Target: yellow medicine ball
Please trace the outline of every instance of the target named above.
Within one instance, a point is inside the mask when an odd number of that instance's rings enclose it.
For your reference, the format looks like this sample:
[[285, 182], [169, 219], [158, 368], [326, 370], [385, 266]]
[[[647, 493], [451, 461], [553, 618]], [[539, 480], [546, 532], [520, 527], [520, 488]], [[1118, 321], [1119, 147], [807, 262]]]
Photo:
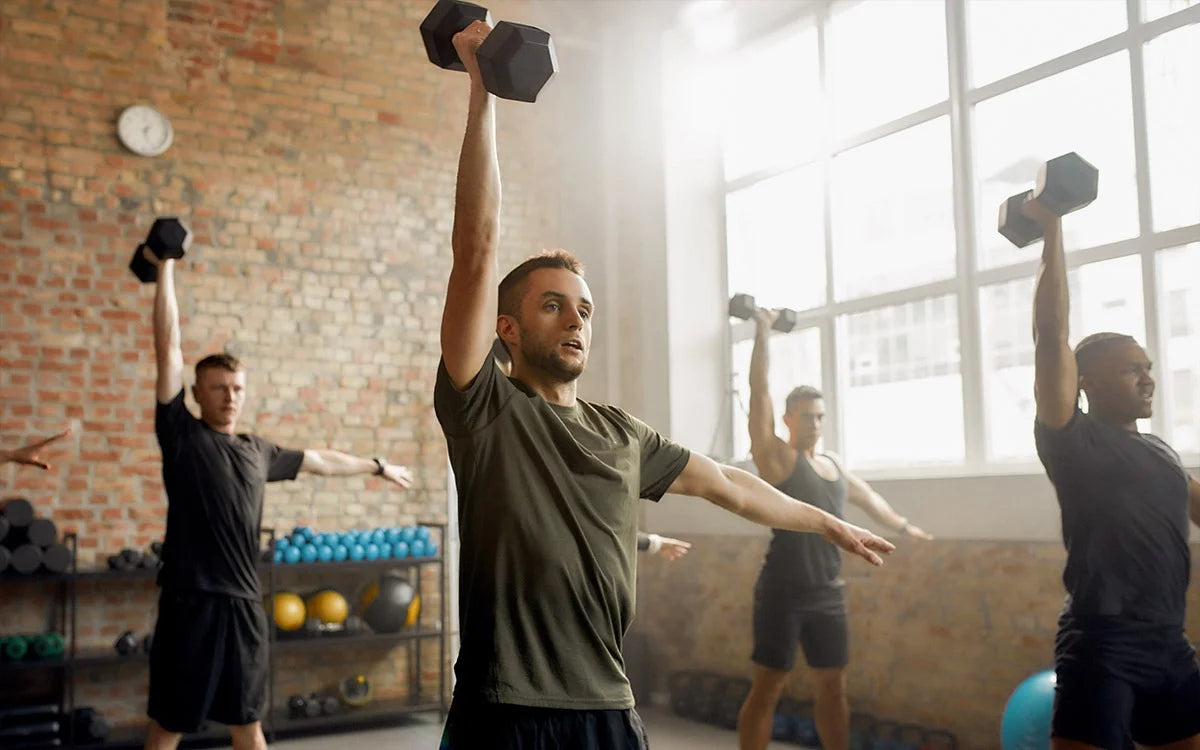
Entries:
[[297, 594], [290, 592], [281, 592], [274, 595], [272, 609], [274, 622], [282, 631], [294, 631], [303, 627], [306, 615], [306, 610], [304, 602]]
[[343, 624], [349, 612], [348, 604], [342, 594], [335, 590], [325, 589], [318, 592], [309, 597], [306, 603], [308, 616], [316, 618], [323, 624], [338, 625]]

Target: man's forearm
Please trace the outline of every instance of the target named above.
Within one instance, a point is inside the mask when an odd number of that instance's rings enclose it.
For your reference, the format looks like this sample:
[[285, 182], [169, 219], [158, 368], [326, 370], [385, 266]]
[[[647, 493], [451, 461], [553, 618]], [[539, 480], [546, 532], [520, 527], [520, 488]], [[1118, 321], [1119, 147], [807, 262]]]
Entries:
[[730, 497], [718, 503], [737, 515], [764, 526], [801, 532], [822, 533], [830, 522], [836, 520], [832, 515], [809, 504], [789, 497], [758, 477], [735, 467], [721, 465], [720, 469], [733, 486]]
[[896, 531], [904, 531], [908, 524], [908, 519], [902, 516], [881, 496], [872, 490], [870, 494], [866, 509], [869, 515], [877, 522], [889, 529]]
[[1037, 279], [1034, 295], [1034, 333], [1036, 338], [1053, 338], [1065, 339], [1068, 333], [1069, 311], [1069, 297], [1066, 267], [1061, 234], [1061, 221], [1056, 221], [1044, 227], [1044, 242], [1042, 260]]
[[156, 358], [159, 363], [168, 362], [173, 355], [180, 350], [180, 328], [177, 302], [174, 283], [174, 260], [165, 260], [159, 268], [154, 305], [153, 324]]
[[305, 459], [300, 468], [316, 474], [327, 476], [345, 476], [377, 473], [378, 466], [373, 459], [362, 458], [335, 450], [321, 450], [311, 449], [305, 452]]
[[[495, 133], [495, 108], [494, 97], [485, 91], [479, 83], [472, 81], [467, 121], [458, 168], [452, 241], [457, 261], [463, 253], [469, 256], [495, 248], [499, 227], [501, 188]], [[474, 260], [473, 256], [461, 260]]]
[[769, 330], [760, 324], [756, 330], [750, 362], [749, 373], [749, 384], [752, 392], [767, 393], [769, 386]]

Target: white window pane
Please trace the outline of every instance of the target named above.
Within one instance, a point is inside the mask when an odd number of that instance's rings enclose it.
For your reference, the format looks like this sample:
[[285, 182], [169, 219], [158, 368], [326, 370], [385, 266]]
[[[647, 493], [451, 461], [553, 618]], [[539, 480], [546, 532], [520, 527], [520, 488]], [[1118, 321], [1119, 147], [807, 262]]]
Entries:
[[1176, 30], [1151, 41], [1145, 51], [1146, 98], [1152, 204], [1155, 229], [1162, 230], [1200, 222], [1200, 138], [1196, 137], [1200, 129], [1200, 26], [1190, 26]]
[[1161, 394], [1163, 436], [1179, 453], [1194, 456], [1200, 452], [1200, 242], [1183, 247], [1171, 249], [1158, 253], [1159, 315], [1161, 337], [1165, 347], [1155, 367], [1155, 375]]
[[848, 460], [857, 467], [893, 467], [926, 464], [960, 463], [964, 457], [963, 417], [956, 299], [951, 295], [842, 316], [838, 318], [841, 395], [837, 408], [842, 415], [843, 441]]
[[826, 284], [821, 172], [814, 166], [806, 166], [754, 184], [726, 196], [728, 279], [730, 294], [742, 292], [754, 295], [759, 306], [771, 308], [784, 307], [803, 309], [825, 304]]
[[[816, 328], [804, 328], [785, 334], [773, 334], [770, 339], [769, 391], [775, 416], [775, 432], [784, 440], [788, 439], [787, 429], [782, 420], [786, 397], [793, 388], [803, 385], [821, 388], [821, 348], [820, 331]], [[745, 340], [734, 345], [732, 355], [734, 393], [733, 406], [733, 458], [740, 459], [748, 456], [750, 448], [748, 426], [749, 384], [749, 366], [753, 345], [753, 340]]]
[[840, 299], [868, 295], [951, 277], [955, 271], [955, 241], [949, 123], [942, 117], [839, 154], [833, 161], [832, 196], [832, 218], [835, 295]]
[[815, 28], [808, 28], [771, 45], [752, 45], [726, 70], [722, 86], [724, 93], [723, 153], [726, 178], [731, 180], [767, 168], [794, 165], [813, 157], [823, 141], [822, 97]]
[[948, 71], [945, 28], [945, 8], [942, 0], [867, 0], [857, 3], [833, 3], [828, 48], [835, 129], [843, 135], [864, 130], [945, 100], [948, 95]]
[[1168, 15], [1187, 8], [1197, 4], [1198, 0], [1144, 0], [1143, 11], [1143, 20], [1151, 20]]
[[1019, 250], [997, 233], [997, 218], [1000, 204], [1012, 195], [1034, 187], [1038, 166], [1049, 159], [1074, 150], [1100, 170], [1097, 201], [1064, 219], [1064, 245], [1067, 251], [1109, 243], [1136, 235], [1138, 231], [1129, 67], [1126, 52], [1115, 54], [983, 102], [976, 106], [975, 129], [979, 266], [992, 267], [1028, 260], [1035, 247]]
[[[1034, 280], [1020, 279], [983, 287], [980, 291], [980, 318], [987, 453], [988, 460], [1001, 461], [1034, 460], [1036, 456], [1032, 433], [1035, 413], [1033, 351], [1031, 328]], [[1069, 331], [1072, 346], [1087, 335], [1101, 331], [1113, 331], [1132, 335], [1144, 344], [1145, 333], [1140, 256], [1129, 256], [1085, 265], [1069, 271], [1070, 309]]]
[[1020, 71], [1124, 31], [1127, 27], [1126, 0], [969, 0], [967, 8], [968, 36], [972, 84], [978, 86]]

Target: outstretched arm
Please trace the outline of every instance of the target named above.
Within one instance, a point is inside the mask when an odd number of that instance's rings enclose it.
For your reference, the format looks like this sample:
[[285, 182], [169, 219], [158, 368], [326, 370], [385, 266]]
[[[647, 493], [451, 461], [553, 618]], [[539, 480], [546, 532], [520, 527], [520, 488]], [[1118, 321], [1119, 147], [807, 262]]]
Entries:
[[1069, 298], [1066, 266], [1062, 241], [1061, 217], [1054, 215], [1036, 200], [1028, 200], [1022, 209], [1026, 215], [1038, 221], [1043, 229], [1043, 252], [1034, 292], [1033, 333], [1035, 348], [1035, 396], [1037, 420], [1047, 427], [1057, 429], [1066, 425], [1074, 414], [1078, 395], [1078, 375], [1075, 359], [1068, 343]]
[[[304, 451], [300, 471], [323, 476], [344, 476], [368, 474], [378, 475], [406, 489], [412, 482], [412, 475], [408, 467], [383, 462], [377, 463], [374, 459], [358, 457], [338, 451], [325, 449], [308, 449]], [[380, 463], [383, 470], [380, 474]]]
[[824, 511], [783, 494], [756, 476], [731, 466], [720, 465], [700, 454], [692, 453], [683, 471], [667, 490], [672, 493], [701, 497], [737, 515], [764, 526], [803, 532], [819, 533], [828, 541], [876, 565], [883, 565], [879, 553], [891, 553], [895, 546], [870, 532], [847, 523]]
[[848, 488], [848, 500], [861, 508], [874, 520], [883, 526], [918, 539], [931, 540], [932, 536], [918, 527], [909, 523], [908, 519], [900, 516], [883, 497], [860, 478], [847, 474]]
[[0, 451], [0, 464], [10, 462], [37, 467], [46, 471], [52, 466], [41, 458], [41, 449], [48, 445], [70, 435], [70, 428], [64, 431], [20, 448], [9, 451]]
[[488, 356], [495, 334], [498, 300], [497, 246], [501, 198], [501, 187], [495, 133], [495, 98], [484, 89], [475, 54], [491, 27], [482, 21], [477, 21], [454, 37], [454, 45], [469, 75], [470, 87], [467, 122], [459, 160], [452, 241], [453, 259], [441, 326], [442, 355], [447, 372], [456, 388], [463, 389], [473, 381]]
[[157, 280], [153, 316], [154, 339], [157, 371], [156, 396], [159, 403], [170, 403], [183, 387], [183, 362], [178, 307], [175, 290], [174, 277], [175, 259], [161, 260], [147, 248], [143, 248], [143, 254], [157, 269]]

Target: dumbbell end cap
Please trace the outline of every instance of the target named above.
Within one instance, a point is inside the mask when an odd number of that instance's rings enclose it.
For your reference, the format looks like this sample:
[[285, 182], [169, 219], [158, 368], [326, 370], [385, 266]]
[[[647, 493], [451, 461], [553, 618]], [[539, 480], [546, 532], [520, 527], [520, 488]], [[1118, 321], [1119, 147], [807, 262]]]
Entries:
[[1030, 190], [1009, 197], [1000, 206], [998, 216], [998, 232], [1018, 248], [1024, 248], [1042, 238], [1042, 229], [1038, 223], [1024, 215], [1020, 208], [1034, 191]]
[[453, 36], [476, 20], [481, 20], [490, 24], [490, 13], [486, 8], [463, 0], [439, 0], [420, 25], [420, 29], [428, 59], [437, 66], [448, 70], [465, 71], [465, 67], [459, 58], [452, 41]]
[[557, 55], [553, 41], [549, 33], [537, 27], [506, 21], [498, 23], [479, 48], [477, 57], [485, 88], [491, 93], [501, 98], [530, 103], [535, 102], [539, 93], [558, 71]]
[[145, 244], [161, 259], [176, 259], [184, 257], [187, 248], [190, 243], [190, 234], [179, 219], [175, 217], [160, 217], [155, 219], [148, 234]]

